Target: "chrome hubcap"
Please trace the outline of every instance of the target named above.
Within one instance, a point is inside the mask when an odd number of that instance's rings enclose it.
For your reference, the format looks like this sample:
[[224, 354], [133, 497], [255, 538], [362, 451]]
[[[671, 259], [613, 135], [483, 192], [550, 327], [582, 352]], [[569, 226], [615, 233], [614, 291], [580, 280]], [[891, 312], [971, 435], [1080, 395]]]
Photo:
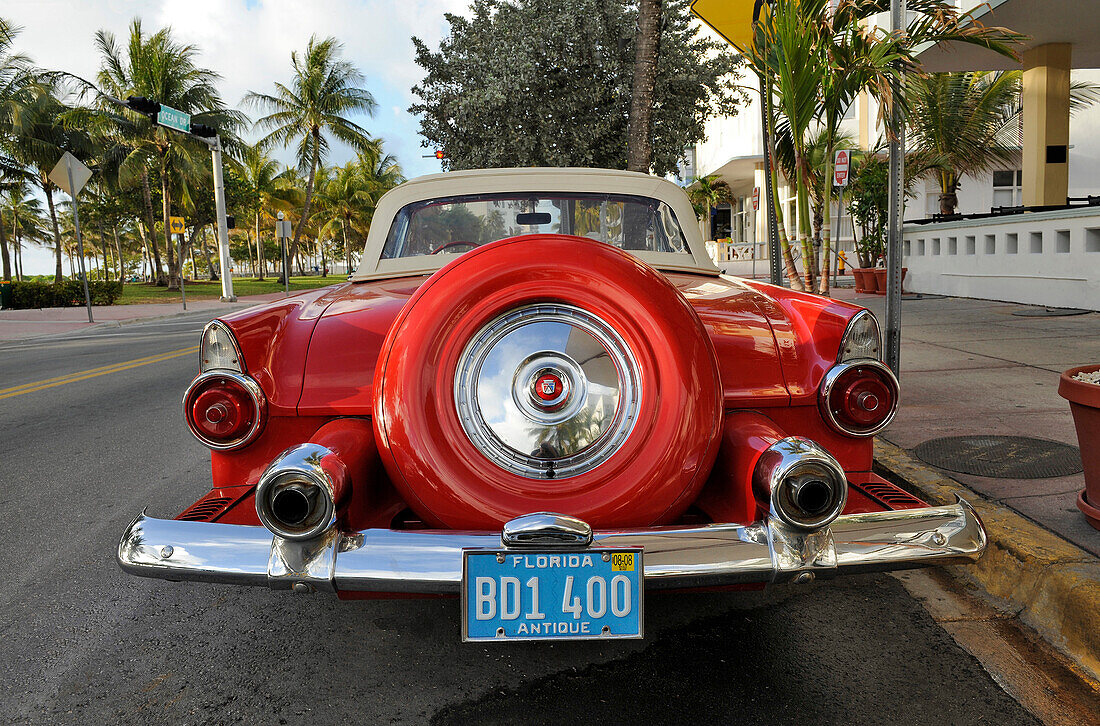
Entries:
[[547, 303], [520, 307], [490, 322], [473, 337], [463, 353], [455, 377], [455, 402], [462, 427], [479, 451], [502, 468], [530, 478], [562, 478], [579, 475], [607, 460], [628, 436], [636, 420], [640, 398], [638, 364], [620, 336], [602, 320], [574, 306]]

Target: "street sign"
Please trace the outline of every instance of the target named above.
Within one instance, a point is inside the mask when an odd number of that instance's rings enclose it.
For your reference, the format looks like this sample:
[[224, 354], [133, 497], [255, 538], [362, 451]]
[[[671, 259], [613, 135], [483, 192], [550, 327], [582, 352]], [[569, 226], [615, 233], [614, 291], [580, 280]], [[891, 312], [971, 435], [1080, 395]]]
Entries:
[[291, 222], [288, 220], [285, 221], [281, 220], [276, 222], [276, 237], [282, 239], [290, 239], [293, 235]]
[[760, 198], [760, 187], [754, 187], [752, 196], [752, 200], [753, 210], [755, 211], [759, 210]]
[[[76, 197], [92, 175], [92, 171], [70, 153], [66, 151], [48, 175], [49, 180], [72, 197]], [[70, 187], [70, 178], [72, 182], [72, 187]]]
[[185, 231], [185, 220], [181, 217], [169, 217], [169, 230], [171, 234], [177, 234], [182, 235]]
[[766, 4], [760, 0], [693, 0], [690, 7], [692, 12], [728, 42], [742, 50], [752, 42], [755, 23]]
[[186, 133], [190, 133], [191, 129], [191, 116], [181, 111], [162, 105], [157, 115], [156, 120], [158, 124], [172, 129]]
[[834, 185], [842, 187], [848, 185], [851, 152], [848, 150], [838, 150], [836, 153], [834, 167]]

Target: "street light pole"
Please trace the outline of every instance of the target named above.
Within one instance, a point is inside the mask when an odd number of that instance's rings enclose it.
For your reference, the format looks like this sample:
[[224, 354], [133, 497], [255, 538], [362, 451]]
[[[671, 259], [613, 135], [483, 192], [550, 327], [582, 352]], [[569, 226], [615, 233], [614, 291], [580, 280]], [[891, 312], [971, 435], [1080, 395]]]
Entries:
[[217, 219], [217, 229], [220, 261], [222, 273], [221, 277], [222, 287], [221, 302], [237, 302], [233, 291], [232, 276], [230, 269], [230, 259], [222, 161], [222, 152], [220, 136], [215, 135], [212, 140], [206, 140], [211, 149], [214, 181], [214, 191]]

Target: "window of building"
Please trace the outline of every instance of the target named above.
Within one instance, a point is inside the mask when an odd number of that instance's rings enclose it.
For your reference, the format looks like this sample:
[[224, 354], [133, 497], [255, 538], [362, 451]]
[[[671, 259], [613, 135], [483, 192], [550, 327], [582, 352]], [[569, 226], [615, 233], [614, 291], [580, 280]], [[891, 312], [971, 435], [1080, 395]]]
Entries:
[[993, 194], [992, 207], [1005, 207], [1018, 206], [1022, 204], [1022, 170], [998, 170], [993, 172], [992, 178]]

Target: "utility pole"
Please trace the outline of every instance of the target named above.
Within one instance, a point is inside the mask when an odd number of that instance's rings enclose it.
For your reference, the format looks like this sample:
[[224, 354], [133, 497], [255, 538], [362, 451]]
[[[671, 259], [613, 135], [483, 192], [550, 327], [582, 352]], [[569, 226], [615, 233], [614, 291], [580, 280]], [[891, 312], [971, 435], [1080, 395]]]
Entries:
[[221, 302], [236, 302], [237, 299], [233, 292], [228, 240], [228, 230], [225, 199], [222, 160], [222, 150], [219, 136], [214, 135], [213, 140], [204, 139], [210, 147], [212, 156], [215, 201], [217, 216], [217, 224], [219, 255], [221, 270], [222, 293]]
[[[887, 268], [885, 361], [896, 376], [900, 377], [902, 258], [901, 257], [904, 205], [904, 179], [905, 121], [899, 97], [904, 91], [904, 80], [896, 79], [894, 102], [891, 115], [891, 124], [895, 135], [889, 144], [889, 190], [886, 264]], [[891, 0], [891, 30], [896, 34], [905, 33], [906, 0]]]

